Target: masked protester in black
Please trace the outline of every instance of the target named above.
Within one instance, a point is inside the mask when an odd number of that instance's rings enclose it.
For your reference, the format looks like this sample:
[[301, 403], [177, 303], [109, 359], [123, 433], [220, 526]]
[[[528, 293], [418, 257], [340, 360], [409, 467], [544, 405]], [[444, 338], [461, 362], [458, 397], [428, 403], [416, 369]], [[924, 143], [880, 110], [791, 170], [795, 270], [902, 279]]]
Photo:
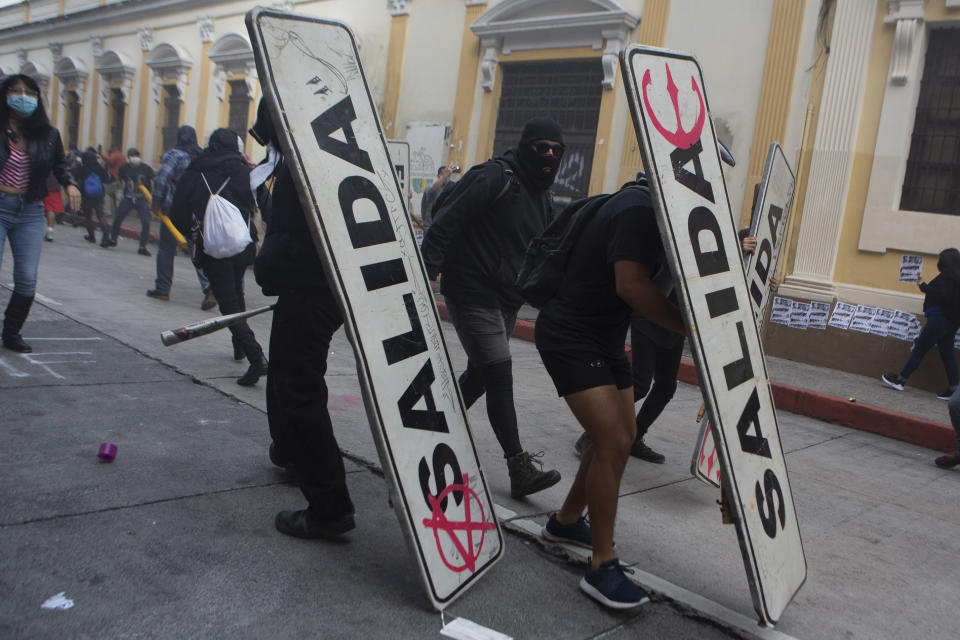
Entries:
[[543, 471], [534, 466], [534, 458], [521, 447], [513, 396], [512, 362], [508, 343], [523, 299], [514, 281], [530, 241], [542, 232], [553, 216], [549, 190], [554, 180], [564, 151], [562, 128], [550, 118], [534, 118], [526, 123], [517, 147], [468, 171], [440, 207], [421, 247], [431, 281], [443, 273], [440, 287], [458, 335], [468, 357], [468, 367], [458, 381], [468, 408], [486, 392], [487, 415], [505, 455], [514, 499], [546, 489], [561, 480], [557, 470]]
[[[190, 163], [177, 185], [171, 208], [171, 220], [182, 234], [193, 239], [194, 264], [202, 268], [208, 279], [222, 315], [245, 311], [243, 279], [246, 268], [252, 264], [255, 256], [256, 228], [250, 225], [253, 241], [240, 253], [234, 256], [220, 259], [205, 254], [201, 232], [205, 209], [211, 193], [216, 191], [226, 182], [219, 194], [236, 206], [247, 224], [256, 207], [249, 181], [250, 167], [238, 150], [238, 136], [231, 130], [223, 128], [214, 131], [204, 152]], [[244, 320], [230, 325], [235, 347], [241, 349], [249, 362], [249, 368], [236, 382], [243, 386], [253, 386], [267, 371], [268, 362], [253, 332]]]
[[[344, 465], [327, 407], [328, 391], [325, 380], [329, 347], [333, 335], [343, 323], [336, 298], [330, 290], [290, 173], [281, 157], [273, 173], [272, 209], [262, 247], [254, 266], [255, 277], [266, 295], [278, 296], [273, 315], [266, 394], [268, 419], [272, 441], [269, 453], [272, 462], [293, 472], [309, 505], [303, 510], [278, 512], [275, 527], [284, 534], [305, 538], [334, 538], [354, 528], [354, 508], [347, 489]], [[261, 144], [278, 151], [279, 145], [265, 102], [261, 100], [256, 123], [250, 132]], [[258, 200], [265, 202], [264, 193], [258, 193]]]

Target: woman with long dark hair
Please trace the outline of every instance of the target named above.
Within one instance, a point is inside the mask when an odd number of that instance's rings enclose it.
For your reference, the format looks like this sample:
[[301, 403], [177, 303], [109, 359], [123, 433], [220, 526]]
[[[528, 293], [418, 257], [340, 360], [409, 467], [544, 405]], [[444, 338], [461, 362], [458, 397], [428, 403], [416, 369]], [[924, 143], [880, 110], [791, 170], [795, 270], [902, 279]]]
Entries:
[[43, 241], [45, 220], [42, 200], [48, 193], [46, 179], [51, 172], [59, 183], [65, 187], [72, 208], [79, 208], [81, 194], [66, 167], [64, 151], [59, 131], [51, 125], [46, 113], [38, 84], [29, 76], [17, 74], [5, 78], [0, 84], [0, 169], [0, 262], [5, 240], [9, 241], [13, 257], [14, 290], [5, 312], [2, 334], [3, 347], [25, 354], [32, 351], [19, 334], [27, 317], [35, 295], [38, 264]]
[[960, 376], [954, 354], [954, 344], [955, 336], [960, 328], [960, 251], [954, 248], [944, 250], [939, 254], [937, 266], [940, 273], [927, 284], [921, 279], [917, 285], [925, 295], [923, 309], [927, 321], [916, 340], [909, 359], [900, 372], [890, 372], [883, 375], [882, 379], [888, 386], [901, 391], [910, 375], [918, 368], [923, 358], [932, 347], [937, 346], [947, 376], [948, 388], [937, 395], [940, 399], [949, 400], [960, 384]]
[[[245, 311], [243, 278], [247, 267], [253, 264], [255, 256], [255, 236], [247, 247], [237, 255], [225, 258], [215, 258], [205, 253], [202, 233], [205, 210], [212, 192], [216, 192], [238, 208], [252, 232], [256, 228], [249, 224], [255, 208], [249, 177], [251, 168], [238, 150], [238, 135], [229, 129], [221, 128], [211, 134], [207, 148], [189, 164], [176, 187], [171, 208], [171, 220], [182, 234], [193, 239], [194, 264], [205, 272], [222, 315]], [[230, 325], [236, 352], [240, 350], [249, 362], [248, 370], [236, 381], [243, 386], [252, 386], [267, 373], [268, 362], [253, 332], [244, 320]]]

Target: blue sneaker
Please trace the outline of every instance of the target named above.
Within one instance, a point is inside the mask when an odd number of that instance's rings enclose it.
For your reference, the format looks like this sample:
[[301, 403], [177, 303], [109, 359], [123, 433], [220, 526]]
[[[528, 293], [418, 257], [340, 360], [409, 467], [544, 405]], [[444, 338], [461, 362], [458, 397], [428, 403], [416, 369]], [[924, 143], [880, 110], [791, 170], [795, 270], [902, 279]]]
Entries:
[[575, 522], [565, 525], [558, 523], [555, 512], [550, 515], [546, 524], [543, 528], [541, 534], [544, 539], [553, 542], [566, 543], [581, 547], [588, 549], [592, 549], [592, 538], [590, 528], [586, 521], [586, 517], [582, 516]]
[[596, 570], [588, 569], [580, 582], [580, 587], [585, 593], [605, 606], [615, 609], [629, 609], [649, 602], [649, 596], [646, 591], [627, 577], [624, 570], [618, 559], [614, 559], [600, 565]]

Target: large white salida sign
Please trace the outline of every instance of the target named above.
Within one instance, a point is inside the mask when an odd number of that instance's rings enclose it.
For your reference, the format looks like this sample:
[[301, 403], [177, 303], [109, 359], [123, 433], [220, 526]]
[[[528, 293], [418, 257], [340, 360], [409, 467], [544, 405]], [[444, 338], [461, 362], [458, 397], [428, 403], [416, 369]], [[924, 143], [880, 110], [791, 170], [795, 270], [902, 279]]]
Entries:
[[621, 68], [664, 243], [674, 275], [702, 391], [723, 468], [755, 610], [764, 624], [775, 623], [806, 578], [806, 564], [759, 336], [745, 278], [734, 221], [731, 214], [701, 71], [694, 57], [658, 49], [630, 45], [621, 54]]
[[[750, 235], [756, 238], [757, 248], [745, 261], [750, 299], [758, 329], [762, 331], [763, 323], [770, 300], [771, 279], [776, 272], [787, 228], [795, 186], [795, 178], [779, 143], [773, 141], [769, 148], [757, 200], [751, 222]], [[716, 486], [720, 485], [721, 470], [709, 419], [705, 416], [701, 421], [699, 434], [691, 463], [691, 473], [701, 481]]]
[[406, 196], [398, 182], [361, 64], [355, 40], [348, 26], [332, 21], [257, 8], [245, 16], [260, 78], [277, 130], [331, 288], [337, 292], [347, 333], [353, 345], [367, 414], [399, 522], [418, 565], [430, 602], [441, 610], [486, 572], [503, 553], [503, 541], [469, 428], [437, 312], [406, 209]]

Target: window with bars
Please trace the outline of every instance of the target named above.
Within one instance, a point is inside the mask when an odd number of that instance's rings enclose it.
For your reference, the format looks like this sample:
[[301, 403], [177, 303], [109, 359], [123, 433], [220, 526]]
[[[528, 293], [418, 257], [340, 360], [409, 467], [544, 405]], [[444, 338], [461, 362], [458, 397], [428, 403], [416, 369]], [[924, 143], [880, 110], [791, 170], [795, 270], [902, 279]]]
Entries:
[[240, 137], [245, 140], [246, 138], [248, 126], [247, 125], [250, 102], [252, 98], [249, 94], [247, 85], [245, 80], [229, 80], [230, 92], [229, 103], [228, 128], [234, 131]]
[[110, 121], [109, 128], [110, 144], [110, 148], [115, 148], [123, 150], [123, 135], [126, 107], [123, 97], [122, 89], [117, 88], [111, 88], [110, 93], [110, 107], [108, 114]]
[[931, 30], [928, 44], [900, 205], [901, 210], [960, 215], [960, 27]]
[[163, 85], [163, 92], [162, 144], [162, 152], [164, 153], [176, 145], [178, 131], [179, 127], [181, 103], [179, 90], [176, 85]]
[[534, 117], [552, 117], [562, 126], [566, 150], [551, 191], [560, 203], [587, 196], [592, 168], [602, 90], [601, 85], [603, 74], [600, 58], [584, 60], [559, 60], [539, 62], [503, 63], [503, 82], [494, 141], [494, 154], [500, 154], [518, 143], [525, 122]]
[[69, 90], [66, 94], [66, 121], [67, 145], [79, 145], [80, 105], [79, 95], [73, 90]]

